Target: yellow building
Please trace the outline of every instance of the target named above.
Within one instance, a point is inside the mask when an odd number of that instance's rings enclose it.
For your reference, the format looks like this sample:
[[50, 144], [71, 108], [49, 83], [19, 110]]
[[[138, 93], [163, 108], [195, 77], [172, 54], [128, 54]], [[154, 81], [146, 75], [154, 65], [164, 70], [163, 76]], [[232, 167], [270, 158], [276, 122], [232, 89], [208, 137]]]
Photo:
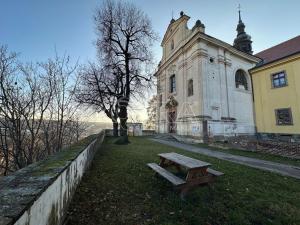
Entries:
[[274, 134], [277, 136], [300, 135], [300, 36], [297, 37], [265, 50], [255, 55], [263, 60], [263, 61], [250, 71], [252, 78], [253, 84], [254, 98], [255, 116], [257, 131], [259, 134], [266, 135]]

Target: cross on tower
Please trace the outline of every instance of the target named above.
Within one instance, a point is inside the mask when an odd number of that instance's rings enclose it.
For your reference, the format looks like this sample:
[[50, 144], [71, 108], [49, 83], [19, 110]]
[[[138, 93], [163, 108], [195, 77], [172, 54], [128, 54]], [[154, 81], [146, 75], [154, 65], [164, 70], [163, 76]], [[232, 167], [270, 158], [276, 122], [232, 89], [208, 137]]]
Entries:
[[241, 5], [239, 3], [238, 7], [239, 17], [239, 22], [241, 22]]

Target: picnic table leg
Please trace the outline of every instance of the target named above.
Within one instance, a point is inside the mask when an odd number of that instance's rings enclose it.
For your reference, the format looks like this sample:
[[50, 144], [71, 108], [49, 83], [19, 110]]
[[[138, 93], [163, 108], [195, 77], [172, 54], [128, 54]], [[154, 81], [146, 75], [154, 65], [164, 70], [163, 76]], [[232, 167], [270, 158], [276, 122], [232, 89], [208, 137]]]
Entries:
[[165, 158], [160, 158], [160, 161], [159, 166], [164, 167], [162, 168], [166, 167], [166, 162], [165, 164], [166, 160]]
[[180, 166], [181, 165], [179, 165], [176, 163], [166, 160], [165, 162], [164, 160], [163, 166], [165, 167], [169, 167], [174, 166], [176, 169], [178, 173], [182, 172], [182, 170]]
[[188, 182], [194, 179], [197, 174], [195, 171], [193, 171], [189, 170], [186, 177], [186, 181]]
[[[205, 169], [193, 170], [189, 170], [186, 177], [186, 185], [183, 186], [180, 191], [180, 198], [184, 200], [189, 191], [198, 186], [206, 183], [209, 184], [212, 182], [209, 180], [206, 181], [207, 178], [207, 168], [203, 168]], [[202, 182], [204, 178], [206, 180], [203, 182]]]
[[185, 200], [185, 198], [188, 193], [193, 187], [191, 184], [191, 183], [195, 178], [196, 174], [197, 176], [197, 171], [188, 171], [186, 178], [186, 180], [187, 184], [182, 187], [180, 191], [180, 196], [182, 200]]
[[181, 167], [177, 164], [174, 164], [174, 165], [176, 168], [178, 173], [182, 172], [182, 171]]
[[[159, 166], [163, 167], [162, 168], [166, 167], [165, 160], [166, 162], [166, 159], [161, 157], [160, 156], [160, 161]], [[155, 171], [155, 176], [158, 177], [159, 177], [158, 173], [156, 172]]]
[[179, 172], [181, 172], [182, 171], [180, 165], [177, 164], [166, 159], [162, 157], [160, 157], [160, 161], [159, 166], [163, 168], [170, 167], [170, 166], [174, 166], [177, 170]]

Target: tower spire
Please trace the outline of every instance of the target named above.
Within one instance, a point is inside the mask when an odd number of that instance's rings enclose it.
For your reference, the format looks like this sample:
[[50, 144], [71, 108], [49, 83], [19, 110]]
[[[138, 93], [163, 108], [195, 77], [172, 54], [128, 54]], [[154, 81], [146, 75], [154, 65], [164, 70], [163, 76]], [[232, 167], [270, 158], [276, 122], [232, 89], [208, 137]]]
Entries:
[[252, 50], [252, 45], [251, 36], [249, 35], [245, 32], [245, 25], [242, 21], [241, 16], [241, 6], [239, 3], [238, 7], [239, 19], [238, 24], [236, 29], [237, 33], [237, 36], [234, 41], [234, 45], [233, 46], [237, 49], [244, 52], [251, 54], [253, 53]]

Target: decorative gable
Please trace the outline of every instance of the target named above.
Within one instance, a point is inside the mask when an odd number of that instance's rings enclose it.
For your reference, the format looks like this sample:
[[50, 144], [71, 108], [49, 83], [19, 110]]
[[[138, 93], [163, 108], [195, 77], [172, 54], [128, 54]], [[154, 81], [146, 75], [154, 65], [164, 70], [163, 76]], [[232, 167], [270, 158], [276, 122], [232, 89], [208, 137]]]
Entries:
[[190, 18], [182, 12], [181, 12], [180, 16], [181, 17], [176, 20], [173, 19], [171, 20], [163, 39], [161, 45], [163, 48], [163, 54], [165, 57], [169, 55], [183, 40], [185, 40], [190, 31], [187, 26], [187, 23]]
[[178, 29], [178, 28], [185, 27], [187, 28], [187, 23], [190, 18], [186, 15], [184, 15], [179, 18], [180, 19], [175, 20], [173, 19], [171, 20], [169, 25], [167, 29], [162, 41], [161, 46], [164, 46], [165, 43], [170, 40], [170, 37], [174, 35]]

